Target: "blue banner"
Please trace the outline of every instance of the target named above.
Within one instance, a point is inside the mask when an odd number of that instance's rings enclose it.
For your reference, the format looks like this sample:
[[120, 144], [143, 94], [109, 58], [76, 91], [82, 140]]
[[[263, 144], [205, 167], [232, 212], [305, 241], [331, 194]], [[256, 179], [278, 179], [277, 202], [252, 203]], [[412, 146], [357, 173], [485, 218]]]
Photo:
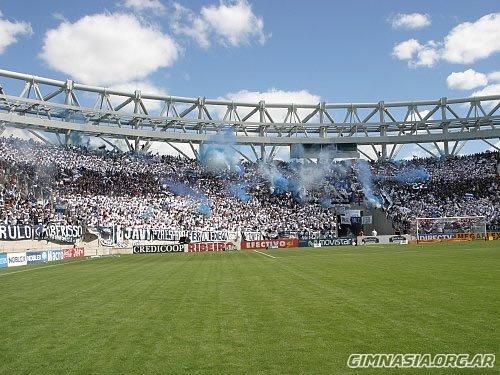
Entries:
[[7, 267], [8, 262], [7, 259], [7, 254], [0, 254], [0, 268]]
[[48, 261], [48, 252], [46, 251], [38, 251], [36, 252], [28, 252], [27, 255], [27, 261], [28, 265], [46, 262]]
[[53, 261], [57, 261], [65, 259], [64, 258], [64, 251], [62, 250], [50, 250], [52, 251], [48, 251], [48, 260], [49, 262]]

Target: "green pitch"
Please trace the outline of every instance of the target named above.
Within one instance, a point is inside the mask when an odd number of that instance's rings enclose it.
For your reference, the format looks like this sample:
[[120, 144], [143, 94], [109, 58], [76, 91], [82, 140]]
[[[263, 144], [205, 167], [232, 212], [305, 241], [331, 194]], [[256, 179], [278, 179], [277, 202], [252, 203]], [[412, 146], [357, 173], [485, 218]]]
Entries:
[[[320, 248], [263, 251], [275, 259], [252, 251], [216, 253], [132, 255], [0, 270], [0, 374], [61, 374], [228, 373], [326, 373], [354, 373], [345, 366], [350, 353], [495, 353], [497, 357], [496, 369], [468, 370], [468, 373], [495, 373], [499, 370], [500, 338], [500, 242], [476, 242], [426, 245]], [[458, 373], [458, 369], [420, 370], [420, 373]], [[385, 370], [356, 370], [356, 373], [389, 372]]]

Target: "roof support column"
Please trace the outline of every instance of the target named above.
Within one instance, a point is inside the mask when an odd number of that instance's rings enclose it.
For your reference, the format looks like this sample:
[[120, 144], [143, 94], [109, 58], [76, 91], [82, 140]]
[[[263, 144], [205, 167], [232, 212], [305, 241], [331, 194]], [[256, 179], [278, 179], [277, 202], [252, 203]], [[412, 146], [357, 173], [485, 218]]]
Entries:
[[[447, 120], [446, 110], [447, 106], [447, 98], [443, 96], [440, 100], [441, 113], [441, 117], [443, 133], [444, 137], [446, 137], [448, 132], [448, 127], [449, 123], [445, 120]], [[444, 149], [445, 157], [448, 158], [450, 154], [449, 151], [449, 143], [448, 141], [444, 141]]]
[[[260, 100], [259, 105], [259, 121], [261, 124], [265, 122], [265, 102]], [[261, 149], [261, 159], [262, 161], [266, 161], [266, 152], [265, 147], [262, 143], [260, 147]], [[262, 137], [266, 136], [265, 135], [265, 127], [266, 126], [260, 125], [259, 130], [259, 135]]]
[[[141, 91], [139, 90], [135, 90], [134, 95], [134, 113], [136, 114], [140, 114]], [[134, 143], [134, 152], [137, 153], [139, 152], [140, 142], [140, 137], [136, 137]], [[136, 121], [135, 128], [138, 129], [139, 127], [139, 121], [137, 118]]]
[[[387, 128], [385, 124], [385, 108], [384, 101], [381, 101], [377, 104], [379, 104], [379, 113], [381, 126], [380, 127], [380, 136], [386, 136], [387, 134]], [[380, 156], [377, 158], [382, 158], [383, 161], [387, 160], [387, 146], [388, 145], [384, 144], [381, 147], [382, 151]]]

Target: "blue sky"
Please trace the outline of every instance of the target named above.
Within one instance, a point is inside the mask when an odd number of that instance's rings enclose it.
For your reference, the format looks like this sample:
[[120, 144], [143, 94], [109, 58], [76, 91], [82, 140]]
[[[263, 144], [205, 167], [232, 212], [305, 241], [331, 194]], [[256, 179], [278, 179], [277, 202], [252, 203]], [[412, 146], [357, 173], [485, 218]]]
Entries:
[[322, 100], [329, 102], [359, 102], [394, 101], [465, 97], [474, 94], [500, 94], [500, 3], [496, 0], [458, 1], [277, 1], [225, 1], [107, 0], [39, 1], [0, 1], [0, 68], [64, 80], [71, 77], [78, 82], [110, 87], [133, 88], [180, 96], [255, 100], [308, 102]]

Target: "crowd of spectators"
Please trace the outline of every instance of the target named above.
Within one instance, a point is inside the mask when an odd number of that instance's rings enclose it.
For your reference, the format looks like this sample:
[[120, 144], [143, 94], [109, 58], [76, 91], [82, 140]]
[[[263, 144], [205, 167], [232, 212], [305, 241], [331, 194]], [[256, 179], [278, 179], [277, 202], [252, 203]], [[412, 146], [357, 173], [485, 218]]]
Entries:
[[[500, 216], [500, 195], [498, 187], [499, 154], [495, 152], [442, 159], [427, 158], [396, 162], [372, 162], [366, 172], [353, 160], [308, 168], [294, 162], [249, 163], [240, 161], [240, 172], [219, 170], [214, 172], [195, 160], [170, 156], [154, 156], [103, 150], [90, 150], [85, 147], [48, 145], [12, 138], [0, 138], [0, 224], [37, 224], [57, 221], [62, 223], [81, 224], [90, 227], [108, 227], [112, 225], [190, 230], [229, 230], [278, 232], [291, 231], [316, 231], [331, 232], [337, 229], [336, 203], [356, 202], [360, 194], [372, 194], [378, 197], [388, 217], [396, 226], [406, 231], [415, 217], [483, 215], [488, 217], [491, 224], [497, 224]], [[298, 186], [292, 187], [292, 181], [299, 181]], [[288, 185], [282, 186], [280, 180], [286, 181]]]
[[[305, 204], [299, 204], [289, 191], [278, 195], [271, 194], [269, 186], [259, 176], [258, 167], [247, 165], [243, 174], [218, 173], [209, 172], [198, 161], [169, 156], [150, 156], [108, 151], [91, 151], [81, 147], [66, 147], [47, 145], [11, 138], [0, 138], [0, 171], [4, 179], [0, 193], [0, 223], [11, 225], [59, 221], [70, 223], [83, 223], [89, 227], [107, 227], [115, 224], [127, 227], [137, 227], [166, 228], [184, 230], [230, 230], [278, 232], [289, 230], [331, 231], [335, 229], [336, 219], [330, 208], [323, 208], [317, 200], [311, 199]], [[246, 189], [245, 198], [233, 193], [229, 187], [233, 184], [242, 184], [243, 181], [255, 181]]]
[[[499, 174], [500, 160], [498, 152], [487, 152], [470, 155], [449, 157], [445, 159], [427, 158], [420, 158], [394, 163], [375, 163], [373, 167], [375, 175], [381, 177], [377, 185], [380, 193], [384, 198], [384, 209], [396, 227], [409, 231], [412, 224], [417, 217], [421, 218], [477, 216], [485, 216], [488, 224], [496, 227], [500, 222], [500, 205]], [[404, 183], [398, 182], [397, 176], [409, 176], [413, 179]], [[420, 172], [425, 171], [425, 176]]]

